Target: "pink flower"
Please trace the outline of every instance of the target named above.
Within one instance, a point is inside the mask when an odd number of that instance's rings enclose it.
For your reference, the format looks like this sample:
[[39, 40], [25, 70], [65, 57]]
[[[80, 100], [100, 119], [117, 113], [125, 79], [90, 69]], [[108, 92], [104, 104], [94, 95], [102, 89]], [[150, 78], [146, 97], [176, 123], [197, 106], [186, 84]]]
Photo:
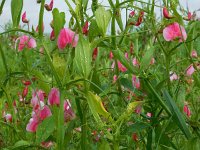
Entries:
[[153, 58], [151, 58], [150, 64], [153, 65], [155, 63], [155, 59]]
[[94, 48], [93, 52], [92, 57], [94, 60], [97, 58], [98, 52], [98, 48], [96, 48], [98, 47]]
[[88, 32], [88, 29], [89, 25], [88, 21], [86, 21], [82, 29], [82, 33], [87, 36]]
[[191, 76], [195, 71], [194, 66], [193, 68], [193, 64], [191, 64], [186, 70], [186, 75]]
[[126, 51], [125, 56], [127, 60], [128, 58], [128, 53]]
[[129, 15], [129, 17], [133, 17], [135, 15], [135, 11], [131, 11]]
[[143, 21], [144, 11], [141, 11], [138, 18], [137, 23], [136, 21], [135, 26], [139, 26], [142, 22]]
[[59, 106], [60, 102], [60, 93], [58, 89], [56, 88], [52, 88], [49, 94], [48, 99], [48, 105], [55, 105]]
[[135, 109], [135, 113], [140, 114], [142, 110], [142, 106], [140, 105], [138, 105]]
[[179, 79], [179, 78], [176, 73], [170, 71], [170, 81], [176, 80]]
[[76, 47], [76, 46], [78, 42], [78, 35], [74, 32], [71, 30], [67, 28], [65, 28], [61, 30], [58, 37], [58, 41], [57, 44], [59, 49], [63, 49], [68, 45], [66, 44], [70, 44], [73, 46], [71, 47]]
[[188, 117], [192, 116], [191, 115], [191, 112], [187, 104], [185, 104], [183, 108], [183, 110]]
[[140, 82], [139, 78], [134, 75], [132, 77], [132, 81], [133, 87], [137, 88], [135, 89], [140, 89]]
[[42, 101], [44, 105], [44, 92], [42, 90], [38, 90], [40, 91], [33, 92], [32, 96], [31, 103], [34, 109], [38, 109], [38, 107], [41, 107], [41, 103]]
[[163, 16], [168, 19], [170, 19], [174, 17], [170, 16], [168, 11], [166, 7], [164, 7], [163, 10]]
[[64, 103], [64, 118], [65, 122], [67, 122], [74, 119], [76, 117], [74, 112], [73, 111], [70, 103], [69, 100], [65, 100]]
[[116, 82], [118, 77], [116, 76], [118, 75], [114, 75], [113, 78], [113, 83], [115, 83]]
[[199, 57], [197, 55], [197, 51], [196, 50], [192, 50], [191, 55], [191, 57], [196, 58], [194, 57]]
[[37, 128], [39, 124], [39, 120], [38, 122], [37, 118], [31, 118], [29, 121], [29, 122], [26, 127], [26, 130], [30, 132], [36, 132]]
[[3, 117], [5, 117], [6, 122], [12, 122], [12, 115], [11, 114], [7, 114]]
[[45, 4], [45, 7], [47, 11], [51, 11], [53, 7], [53, 0], [51, 0], [50, 4], [48, 5], [49, 4]]
[[26, 87], [24, 88], [22, 94], [22, 98], [25, 98], [27, 96], [28, 92], [28, 86], [24, 86]]
[[127, 68], [122, 65], [120, 61], [117, 61], [118, 67], [121, 72], [126, 72], [127, 70]]
[[36, 110], [35, 111], [36, 115], [39, 119], [40, 120], [44, 120], [46, 118], [51, 116], [52, 114], [50, 108], [46, 105], [43, 106], [43, 107]]
[[109, 53], [109, 58], [110, 60], [114, 57], [112, 52]]
[[50, 40], [53, 41], [55, 40], [55, 35], [54, 30], [52, 30], [50, 36]]
[[166, 41], [172, 41], [176, 39], [180, 39], [179, 40], [181, 43], [182, 41], [187, 39], [187, 34], [183, 26], [180, 26], [177, 22], [173, 22], [175, 23], [171, 24], [164, 29], [163, 32], [163, 36]]
[[51, 141], [47, 141], [49, 142], [43, 142], [41, 143], [42, 147], [47, 148], [49, 148], [53, 146], [53, 142]]
[[24, 23], [28, 23], [29, 22], [26, 17], [26, 10], [22, 15], [22, 22]]
[[190, 12], [188, 12], [188, 20], [191, 20], [192, 18], [192, 13]]
[[148, 112], [146, 115], [150, 118], [152, 117], [152, 113]]
[[21, 51], [25, 48], [32, 49], [30, 48], [35, 48], [36, 47], [36, 43], [35, 39], [29, 37], [25, 35], [22, 36], [16, 39], [16, 45], [19, 39], [18, 51]]
[[135, 56], [132, 61], [134, 67], [135, 66], [139, 66], [139, 63], [137, 59], [136, 58]]

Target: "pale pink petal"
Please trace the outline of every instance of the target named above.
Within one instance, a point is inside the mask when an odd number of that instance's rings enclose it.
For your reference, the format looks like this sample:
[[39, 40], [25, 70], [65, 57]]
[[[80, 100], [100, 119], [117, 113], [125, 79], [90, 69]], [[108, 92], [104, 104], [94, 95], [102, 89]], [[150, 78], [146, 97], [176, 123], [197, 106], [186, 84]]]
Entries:
[[126, 72], [127, 70], [127, 68], [123, 66], [121, 62], [119, 61], [117, 61], [119, 70], [123, 72]]
[[5, 116], [6, 122], [12, 122], [12, 115], [10, 114], [6, 114]]
[[186, 69], [186, 75], [191, 76], [195, 71], [195, 70], [192, 64]]
[[56, 88], [52, 88], [49, 94], [48, 99], [48, 105], [57, 105], [57, 107], [60, 103], [60, 93], [58, 89]]
[[198, 57], [197, 52], [196, 50], [192, 50], [191, 55], [191, 57], [196, 58], [194, 57]]
[[40, 120], [44, 120], [46, 118], [51, 116], [52, 114], [50, 109], [46, 104], [41, 111], [40, 109], [37, 113], [36, 111], [36, 113]]
[[139, 78], [134, 75], [132, 77], [132, 81], [133, 87], [137, 88], [135, 89], [140, 89], [140, 82]]
[[37, 119], [35, 119], [31, 118], [29, 121], [29, 122], [26, 127], [26, 130], [30, 132], [36, 132], [37, 128], [39, 123]]
[[170, 72], [170, 81], [176, 80], [179, 79], [179, 78], [176, 73], [172, 72]]
[[71, 105], [69, 101], [70, 100], [65, 100], [64, 103], [64, 116], [65, 122], [72, 120], [73, 120], [76, 116], [73, 110], [72, 109]]
[[184, 106], [183, 110], [188, 117], [192, 116], [191, 115], [191, 112], [188, 106], [189, 105], [184, 105]]

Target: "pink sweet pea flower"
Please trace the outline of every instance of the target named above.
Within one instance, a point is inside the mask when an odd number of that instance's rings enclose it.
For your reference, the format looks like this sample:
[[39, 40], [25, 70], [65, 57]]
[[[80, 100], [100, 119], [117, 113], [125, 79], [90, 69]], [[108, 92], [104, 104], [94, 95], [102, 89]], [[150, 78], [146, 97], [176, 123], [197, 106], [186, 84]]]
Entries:
[[151, 58], [150, 64], [153, 65], [155, 62], [155, 58]]
[[82, 29], [82, 33], [87, 36], [88, 35], [88, 31], [89, 23], [90, 22], [86, 21]]
[[194, 66], [193, 68], [193, 64], [191, 64], [186, 70], [186, 75], [191, 76], [195, 71]]
[[72, 47], [76, 47], [76, 46], [78, 42], [78, 35], [74, 32], [71, 30], [67, 28], [65, 28], [61, 30], [58, 36], [58, 39], [57, 44], [59, 49], [63, 49], [69, 44], [73, 45], [72, 46]]
[[163, 10], [163, 16], [168, 19], [170, 19], [174, 17], [170, 16], [168, 11], [166, 7], [164, 7]]
[[128, 53], [126, 51], [125, 56], [127, 60], [128, 58]]
[[199, 57], [197, 55], [197, 51], [196, 50], [192, 50], [191, 55], [191, 57], [196, 58], [194, 57]]
[[42, 121], [46, 118], [51, 116], [52, 114], [50, 108], [46, 105], [43, 106], [43, 107], [36, 110], [35, 109], [36, 116], [40, 119], [38, 120], [42, 120]]
[[39, 124], [39, 120], [38, 122], [37, 118], [31, 118], [29, 121], [29, 122], [26, 127], [26, 130], [30, 132], [36, 132], [37, 128]]
[[21, 51], [25, 48], [31, 49], [36, 47], [36, 43], [35, 39], [29, 37], [25, 35], [22, 36], [16, 39], [16, 43], [15, 47], [17, 44], [19, 40], [18, 51]]
[[135, 56], [132, 61], [134, 67], [135, 66], [139, 66], [139, 63], [137, 59], [136, 58]]
[[72, 109], [71, 105], [69, 101], [70, 100], [65, 100], [64, 103], [64, 118], [65, 122], [67, 122], [74, 119], [76, 116], [73, 110]]
[[50, 40], [53, 41], [55, 40], [55, 35], [54, 30], [52, 30], [50, 36]]
[[121, 62], [119, 61], [117, 61], [118, 67], [121, 72], [126, 72], [127, 70], [127, 68], [123, 66]]
[[150, 118], [152, 117], [152, 113], [148, 112], [146, 115]]
[[133, 17], [135, 15], [135, 11], [131, 11], [129, 15], [129, 17]]
[[6, 122], [10, 122], [11, 124], [12, 120], [12, 115], [10, 114], [5, 114], [5, 116], [4, 117]]
[[188, 117], [192, 116], [191, 115], [191, 112], [187, 104], [185, 104], [183, 108], [183, 110]]
[[51, 11], [53, 7], [53, 0], [51, 0], [50, 4], [48, 5], [49, 4], [45, 4], [45, 7], [47, 11]]
[[53, 146], [53, 142], [51, 141], [47, 141], [49, 142], [43, 142], [42, 141], [41, 146], [48, 149]]
[[112, 52], [109, 53], [109, 58], [110, 60], [114, 57]]
[[166, 41], [174, 41], [175, 39], [179, 39], [179, 42], [183, 42], [182, 41], [187, 39], [187, 34], [183, 26], [180, 26], [177, 22], [173, 22], [175, 23], [171, 24], [164, 29], [163, 32], [163, 36]]
[[31, 101], [31, 105], [32, 105], [34, 109], [38, 109], [38, 107], [41, 107], [41, 102], [45, 103], [44, 102], [44, 92], [42, 90], [38, 90], [40, 91], [33, 92]]
[[176, 73], [170, 71], [170, 81], [176, 80], [179, 79], [179, 78]]
[[144, 11], [142, 11], [140, 12], [137, 22], [133, 25], [138, 26], [142, 23], [144, 15]]
[[22, 15], [22, 22], [24, 23], [28, 23], [29, 22], [26, 17], [26, 10]]
[[118, 75], [114, 75], [113, 78], [113, 83], [115, 83], [116, 82], [118, 77], [116, 76]]
[[92, 56], [92, 57], [94, 61], [97, 57], [98, 53], [98, 48], [96, 48], [98, 47], [94, 48]]
[[48, 99], [48, 105], [55, 105], [59, 106], [60, 102], [60, 93], [58, 89], [56, 88], [52, 88], [49, 94]]
[[133, 87], [137, 88], [135, 89], [140, 89], [140, 82], [139, 78], [134, 75], [132, 77], [132, 81]]
[[28, 92], [28, 86], [25, 86], [24, 90], [23, 88], [22, 97], [23, 99], [27, 96]]

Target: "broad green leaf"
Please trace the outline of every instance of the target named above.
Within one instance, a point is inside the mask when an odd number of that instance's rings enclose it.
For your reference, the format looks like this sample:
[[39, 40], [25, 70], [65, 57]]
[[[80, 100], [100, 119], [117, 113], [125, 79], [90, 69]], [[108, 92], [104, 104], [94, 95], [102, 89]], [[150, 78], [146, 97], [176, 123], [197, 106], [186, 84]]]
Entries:
[[54, 116], [51, 116], [42, 121], [41, 125], [40, 123], [39, 125], [36, 132], [36, 143], [38, 143], [38, 144], [44, 141], [51, 135], [54, 130], [55, 124]]
[[123, 28], [123, 24], [121, 14], [121, 12], [119, 8], [116, 12], [116, 20], [121, 31], [125, 30]]
[[24, 150], [25, 146], [27, 148], [28, 146], [29, 148], [31, 144], [27, 141], [21, 140], [19, 141], [18, 141], [14, 144], [15, 145], [8, 149], [14, 150], [17, 149], [19, 150], [23, 148]]
[[53, 16], [53, 23], [54, 29], [55, 37], [57, 37], [61, 29], [64, 28], [65, 22], [65, 13], [63, 12], [58, 12], [60, 11], [56, 8], [54, 8], [52, 12]]
[[99, 116], [100, 115], [101, 115], [106, 118], [110, 120], [111, 122], [112, 120], [110, 113], [106, 111], [103, 105], [100, 97], [96, 95], [95, 95], [91, 92], [89, 91], [87, 94], [87, 99], [89, 107], [92, 113], [95, 118], [95, 119], [98, 123], [100, 121], [101, 123], [101, 120]]
[[18, 27], [19, 23], [21, 18], [20, 18], [23, 5], [23, 0], [12, 0], [11, 3], [11, 12], [13, 25], [14, 27]]
[[154, 47], [153, 46], [149, 46], [151, 47], [148, 47], [143, 57], [142, 58], [140, 66], [141, 71], [147, 68], [150, 64], [151, 59], [153, 56], [154, 51]]
[[100, 144], [99, 142], [98, 150], [111, 150], [109, 143], [105, 140], [103, 140]]
[[75, 52], [74, 65], [77, 72], [77, 73], [83, 77], [88, 78], [89, 75], [91, 70], [91, 64], [92, 58], [91, 53], [90, 44], [87, 39], [84, 39], [80, 34], [78, 44], [75, 49]]
[[187, 126], [183, 116], [179, 109], [178, 108], [176, 104], [169, 94], [165, 89], [163, 92], [163, 94], [167, 104], [171, 111], [173, 116], [173, 121], [176, 122], [176, 123], [178, 126], [189, 140], [191, 138], [191, 134]]
[[95, 12], [96, 21], [99, 29], [100, 29], [101, 32], [103, 36], [106, 34], [107, 28], [111, 18], [111, 12], [109, 10], [105, 10], [105, 8], [103, 7], [99, 7]]
[[96, 36], [100, 35], [100, 32], [98, 28], [97, 29], [97, 24], [96, 20], [93, 19], [93, 21], [92, 19], [89, 27], [89, 32], [88, 36], [90, 41], [92, 41]]

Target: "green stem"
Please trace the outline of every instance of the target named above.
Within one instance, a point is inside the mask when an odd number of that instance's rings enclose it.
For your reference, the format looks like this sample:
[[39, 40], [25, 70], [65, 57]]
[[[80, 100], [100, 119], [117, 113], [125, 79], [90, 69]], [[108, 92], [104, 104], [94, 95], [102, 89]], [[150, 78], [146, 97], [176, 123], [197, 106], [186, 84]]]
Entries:
[[39, 24], [38, 22], [39, 26], [39, 37], [42, 38], [43, 36], [43, 20], [44, 10], [45, 0], [41, 0], [41, 4], [39, 18]]
[[2, 13], [3, 7], [5, 3], [6, 0], [2, 0], [0, 7], [0, 16]]
[[7, 65], [5, 56], [3, 50], [1, 46], [1, 42], [0, 44], [0, 51], [2, 58], [3, 63], [7, 76], [9, 72]]

